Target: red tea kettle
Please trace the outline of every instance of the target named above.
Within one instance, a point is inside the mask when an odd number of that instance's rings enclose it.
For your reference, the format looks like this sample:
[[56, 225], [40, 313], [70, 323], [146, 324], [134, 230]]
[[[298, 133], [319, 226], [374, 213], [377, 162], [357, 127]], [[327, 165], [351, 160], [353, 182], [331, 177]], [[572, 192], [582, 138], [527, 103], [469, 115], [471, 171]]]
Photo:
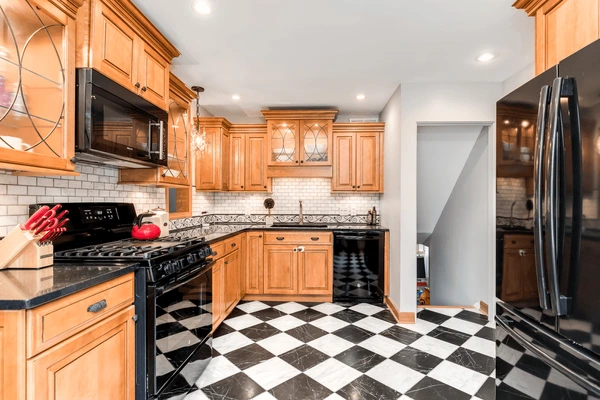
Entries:
[[150, 222], [143, 222], [143, 218], [153, 216], [156, 214], [150, 212], [146, 212], [138, 215], [134, 221], [134, 225], [132, 229], [132, 237], [139, 240], [152, 240], [156, 239], [160, 236], [161, 232], [160, 227]]

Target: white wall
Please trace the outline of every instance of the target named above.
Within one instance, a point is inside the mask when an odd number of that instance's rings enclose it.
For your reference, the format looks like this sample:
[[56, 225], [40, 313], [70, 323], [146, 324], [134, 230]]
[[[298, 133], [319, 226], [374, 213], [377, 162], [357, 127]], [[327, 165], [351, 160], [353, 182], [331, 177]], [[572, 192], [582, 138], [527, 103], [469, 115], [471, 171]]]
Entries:
[[535, 67], [534, 63], [531, 63], [502, 82], [502, 97], [510, 93], [525, 83], [532, 79], [535, 75]]
[[490, 178], [488, 168], [489, 159], [487, 126], [481, 132], [471, 152], [434, 230], [429, 239], [431, 305], [455, 305], [468, 306], [480, 301], [492, 304], [491, 286], [487, 284], [492, 266], [488, 265], [490, 245], [488, 247], [489, 211], [489, 204], [488, 182]]
[[417, 237], [418, 243], [422, 244], [433, 231], [456, 182], [483, 127], [479, 125], [435, 125], [433, 126], [419, 126], [417, 140]]
[[[495, 104], [502, 94], [502, 83], [408, 83], [403, 85], [394, 94], [380, 115], [382, 121], [386, 121], [385, 142], [385, 166], [386, 192], [381, 199], [383, 223], [390, 228], [392, 241], [390, 257], [391, 297], [403, 312], [416, 312], [415, 287], [416, 278], [417, 206], [416, 196], [417, 188], [417, 125], [457, 123], [473, 123], [490, 126], [495, 120]], [[490, 133], [494, 135], [493, 125]]]

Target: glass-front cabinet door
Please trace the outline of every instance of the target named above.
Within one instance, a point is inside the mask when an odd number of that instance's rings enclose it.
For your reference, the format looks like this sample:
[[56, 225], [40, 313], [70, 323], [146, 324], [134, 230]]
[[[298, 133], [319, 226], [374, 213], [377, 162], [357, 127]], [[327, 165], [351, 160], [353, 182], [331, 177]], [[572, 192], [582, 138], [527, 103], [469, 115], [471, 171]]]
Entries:
[[267, 134], [269, 146], [268, 161], [268, 166], [288, 166], [300, 164], [299, 145], [300, 140], [299, 131], [300, 120], [272, 120], [268, 122], [268, 134]]
[[168, 155], [168, 166], [162, 170], [162, 180], [166, 183], [174, 183], [184, 185], [188, 185], [190, 181], [189, 167], [189, 156], [190, 148], [188, 140], [191, 129], [188, 106], [171, 99], [169, 103]]
[[300, 164], [309, 165], [332, 165], [331, 155], [332, 141], [332, 121], [326, 120], [301, 120], [300, 123], [300, 144], [301, 153], [300, 158]]
[[74, 167], [70, 160], [74, 154], [73, 129], [74, 64], [74, 42], [75, 22], [66, 10], [45, 1], [42, 6], [29, 0], [0, 0], [0, 156], [3, 168], [51, 174], [61, 173], [72, 174]]

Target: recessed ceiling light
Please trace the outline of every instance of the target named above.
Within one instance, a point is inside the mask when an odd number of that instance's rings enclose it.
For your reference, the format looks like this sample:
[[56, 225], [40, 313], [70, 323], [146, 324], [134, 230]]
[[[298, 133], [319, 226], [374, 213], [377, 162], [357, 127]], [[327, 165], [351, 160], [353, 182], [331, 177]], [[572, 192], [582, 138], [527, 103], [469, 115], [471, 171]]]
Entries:
[[235, 94], [230, 97], [234, 100], [239, 100], [242, 98], [237, 94]]
[[207, 15], [211, 13], [212, 11], [210, 4], [207, 0], [195, 0], [192, 4], [192, 6], [193, 10], [202, 15]]
[[367, 97], [363, 94], [358, 94], [356, 97], [357, 100], [363, 100]]
[[477, 57], [477, 61], [482, 62], [488, 62], [494, 59], [497, 56], [493, 53], [489, 52], [486, 52], [481, 54]]

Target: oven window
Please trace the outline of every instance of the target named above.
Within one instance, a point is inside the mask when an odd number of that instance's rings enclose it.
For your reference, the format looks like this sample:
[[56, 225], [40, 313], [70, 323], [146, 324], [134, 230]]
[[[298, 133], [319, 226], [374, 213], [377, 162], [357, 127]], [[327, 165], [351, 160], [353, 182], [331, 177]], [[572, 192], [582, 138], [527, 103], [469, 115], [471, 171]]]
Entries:
[[208, 337], [212, 329], [212, 290], [211, 269], [203, 272], [196, 278], [180, 286], [157, 297], [156, 302], [156, 372], [157, 388], [160, 390], [193, 353], [198, 346]]

